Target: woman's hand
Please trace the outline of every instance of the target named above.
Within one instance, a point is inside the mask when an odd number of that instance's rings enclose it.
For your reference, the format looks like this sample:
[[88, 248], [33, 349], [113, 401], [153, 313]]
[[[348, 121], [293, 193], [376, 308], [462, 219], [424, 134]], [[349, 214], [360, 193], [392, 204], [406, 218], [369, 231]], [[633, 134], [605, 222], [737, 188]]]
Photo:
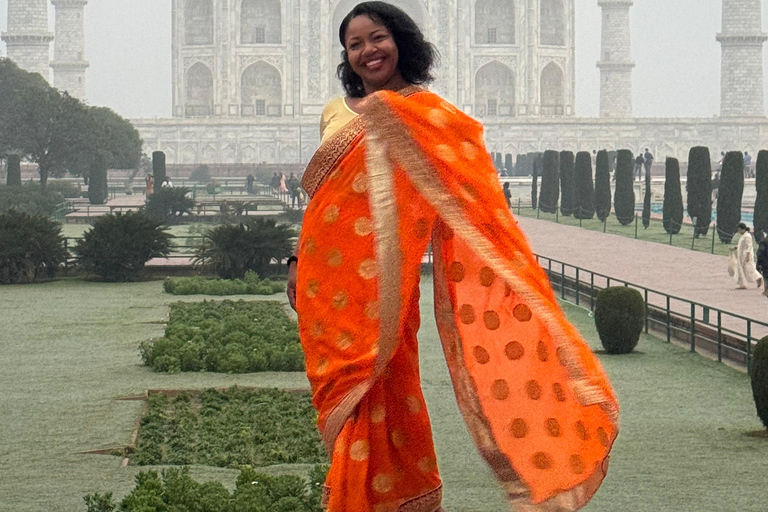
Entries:
[[286, 290], [290, 306], [296, 312], [296, 299], [297, 277], [297, 262], [294, 261], [290, 263], [289, 269], [287, 285]]

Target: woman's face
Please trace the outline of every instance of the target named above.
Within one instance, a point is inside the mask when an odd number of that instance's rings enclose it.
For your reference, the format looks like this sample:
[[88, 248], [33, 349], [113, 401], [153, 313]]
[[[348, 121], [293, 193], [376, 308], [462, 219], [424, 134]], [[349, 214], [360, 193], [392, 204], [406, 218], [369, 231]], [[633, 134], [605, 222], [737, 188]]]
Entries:
[[360, 15], [351, 19], [347, 27], [345, 38], [345, 47], [352, 70], [362, 79], [366, 94], [385, 89], [398, 90], [406, 85], [398, 68], [398, 61], [399, 53], [393, 37], [389, 30], [383, 25], [374, 21], [366, 15]]

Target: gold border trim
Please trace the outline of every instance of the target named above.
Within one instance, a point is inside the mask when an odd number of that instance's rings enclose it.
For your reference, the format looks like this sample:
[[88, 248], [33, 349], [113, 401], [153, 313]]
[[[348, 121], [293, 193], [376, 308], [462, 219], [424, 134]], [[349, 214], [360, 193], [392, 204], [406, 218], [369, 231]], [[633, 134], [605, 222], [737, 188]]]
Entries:
[[358, 115], [338, 131], [329, 139], [318, 148], [309, 163], [302, 178], [302, 187], [307, 193], [310, 199], [313, 198], [332, 170], [347, 154], [354, 146], [353, 142], [361, 135], [365, 126], [362, 118]]

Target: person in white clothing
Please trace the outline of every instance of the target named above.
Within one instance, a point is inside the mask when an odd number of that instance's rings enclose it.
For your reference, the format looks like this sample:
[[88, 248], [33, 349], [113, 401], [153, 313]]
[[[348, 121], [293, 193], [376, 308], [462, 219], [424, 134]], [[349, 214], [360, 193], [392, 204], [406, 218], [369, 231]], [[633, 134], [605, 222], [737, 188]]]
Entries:
[[762, 288], [762, 277], [756, 268], [754, 253], [754, 247], [753, 238], [750, 232], [750, 228], [743, 223], [738, 224], [738, 230], [741, 235], [737, 247], [734, 248], [735, 252], [736, 262], [734, 276], [737, 282], [738, 288], [747, 288], [747, 284], [756, 283], [758, 288]]

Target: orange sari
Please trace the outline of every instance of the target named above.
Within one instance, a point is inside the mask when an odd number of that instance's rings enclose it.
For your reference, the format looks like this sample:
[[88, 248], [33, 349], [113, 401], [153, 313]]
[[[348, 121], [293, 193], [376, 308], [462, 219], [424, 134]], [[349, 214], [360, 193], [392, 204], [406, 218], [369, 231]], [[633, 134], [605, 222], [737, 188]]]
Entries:
[[437, 511], [441, 504], [441, 488], [429, 420], [421, 390], [416, 336], [419, 326], [419, 281], [422, 258], [431, 240], [434, 253], [435, 313], [458, 404], [477, 446], [505, 490], [509, 502], [517, 511], [567, 511], [579, 509], [591, 498], [606, 474], [608, 455], [618, 432], [618, 406], [610, 384], [595, 356], [561, 312], [548, 282], [508, 209], [492, 163], [482, 141], [482, 126], [432, 93], [416, 88], [398, 93], [380, 92], [368, 97], [362, 114], [323, 144], [308, 167], [302, 183], [312, 199], [306, 211], [299, 246], [297, 301], [300, 332], [320, 430], [333, 460], [326, 484], [327, 506], [331, 512]]

